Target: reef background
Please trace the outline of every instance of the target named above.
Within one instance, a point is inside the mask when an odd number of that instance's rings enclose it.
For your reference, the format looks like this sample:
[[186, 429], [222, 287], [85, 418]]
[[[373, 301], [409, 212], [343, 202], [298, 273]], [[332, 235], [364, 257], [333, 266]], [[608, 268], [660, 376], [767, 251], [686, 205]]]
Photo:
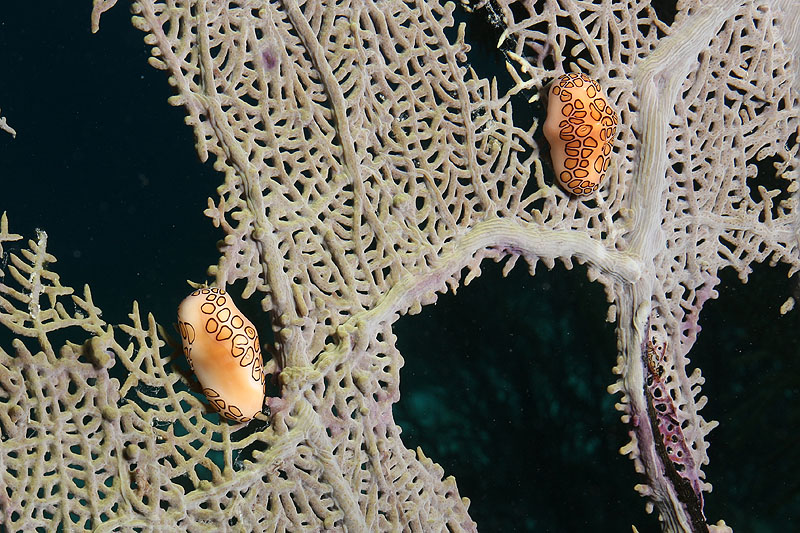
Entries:
[[[149, 67], [142, 33], [132, 28], [122, 5], [105, 14], [99, 35], [89, 33], [89, 3], [77, 3], [70, 8], [49, 4], [0, 12], [0, 73], [0, 107], [18, 136], [0, 135], [0, 167], [4, 179], [0, 212], [7, 211], [12, 231], [31, 237], [36, 227], [46, 230], [64, 283], [77, 287], [88, 283], [108, 322], [122, 322], [135, 300], [165, 326], [174, 322], [174, 309], [189, 289], [184, 280], [204, 281], [206, 266], [216, 261], [215, 241], [222, 237], [201, 213], [221, 178], [198, 160], [191, 130], [183, 124], [183, 110], [166, 104], [170, 92], [164, 74]], [[401, 371], [401, 399], [394, 412], [408, 449], [418, 445], [458, 481], [460, 493], [471, 499], [470, 513], [481, 531], [627, 531], [633, 522], [642, 533], [659, 529], [653, 516], [644, 515], [644, 501], [631, 488], [639, 481], [628, 459], [616, 453], [628, 437], [605, 387], [615, 380], [611, 373], [615, 344], [612, 326], [597, 323], [607, 307], [600, 285], [589, 283], [581, 266], [569, 273], [559, 266], [549, 273], [541, 265], [533, 279], [520, 267], [506, 279], [490, 267], [471, 285], [444, 296], [417, 316], [401, 318], [396, 330], [406, 366]], [[794, 445], [800, 435], [800, 332], [797, 309], [782, 317], [777, 310], [797, 284], [786, 279], [786, 266], [755, 265], [751, 281], [743, 286], [732, 272], [724, 271], [719, 300], [706, 303], [701, 320], [703, 330], [692, 353], [701, 362], [709, 403], [703, 415], [721, 423], [711, 434], [710, 464], [705, 469], [715, 490], [706, 497], [706, 515], [723, 518], [737, 531], [788, 531], [800, 521], [800, 453]], [[488, 435], [500, 433], [505, 439], [491, 442]]]

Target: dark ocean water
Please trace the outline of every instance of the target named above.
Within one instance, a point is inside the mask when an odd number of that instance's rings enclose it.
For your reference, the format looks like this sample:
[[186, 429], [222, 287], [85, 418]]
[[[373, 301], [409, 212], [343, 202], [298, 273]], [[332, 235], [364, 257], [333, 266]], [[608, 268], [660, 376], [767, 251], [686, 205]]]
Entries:
[[[79, 288], [87, 283], [109, 323], [126, 322], [133, 299], [165, 325], [173, 324], [176, 305], [190, 291], [184, 280], [204, 281], [206, 266], [216, 262], [216, 242], [222, 236], [201, 213], [221, 179], [197, 158], [192, 131], [183, 124], [183, 112], [166, 104], [171, 93], [165, 74], [149, 67], [142, 33], [130, 27], [128, 10], [121, 4], [104, 16], [99, 35], [89, 33], [90, 2], [75, 2], [72, 9], [47, 4], [3, 10], [0, 15], [0, 108], [18, 134], [16, 140], [0, 133], [0, 212], [8, 211], [11, 230], [32, 238], [36, 227], [46, 230], [63, 284]], [[395, 329], [406, 364], [401, 372], [401, 400], [394, 410], [408, 448], [419, 446], [457, 480], [460, 492], [471, 499], [470, 511], [482, 531], [629, 531], [632, 523], [643, 533], [659, 530], [653, 516], [644, 515], [644, 501], [631, 488], [640, 481], [629, 460], [616, 452], [629, 439], [605, 387], [612, 382], [616, 353], [613, 327], [605, 323], [606, 303], [601, 286], [589, 283], [582, 268], [545, 270], [541, 265], [532, 278], [522, 263], [504, 280], [494, 264], [485, 264], [484, 274], [456, 295], [448, 294], [416, 316], [402, 317]], [[713, 522], [722, 517], [740, 533], [797, 530], [800, 517], [798, 407], [800, 340], [798, 310], [782, 318], [777, 310], [795, 286], [782, 267], [757, 266], [747, 286], [725, 271], [719, 300], [708, 302], [700, 320], [703, 330], [690, 356], [708, 379], [703, 391], [711, 398], [703, 414], [722, 423], [711, 435], [711, 464], [705, 468], [715, 492], [706, 496], [706, 514]], [[473, 62], [491, 61], [491, 52], [477, 44]], [[0, 334], [0, 346], [9, 351], [7, 336]]]

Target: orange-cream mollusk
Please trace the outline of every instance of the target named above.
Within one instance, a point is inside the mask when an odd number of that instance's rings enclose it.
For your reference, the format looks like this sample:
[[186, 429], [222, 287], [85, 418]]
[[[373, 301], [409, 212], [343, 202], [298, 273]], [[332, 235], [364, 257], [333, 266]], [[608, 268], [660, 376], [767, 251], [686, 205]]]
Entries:
[[594, 193], [606, 176], [618, 121], [617, 112], [608, 104], [599, 84], [584, 74], [570, 73], [561, 76], [551, 83], [544, 134], [550, 144], [552, 161], [559, 182], [564, 189], [577, 196], [584, 196]]
[[238, 309], [228, 294], [223, 290], [215, 288], [204, 288], [191, 293], [178, 307], [178, 323], [183, 345], [183, 351], [205, 394], [212, 406], [224, 416], [238, 422], [247, 422], [261, 411], [265, 394], [262, 355], [257, 332], [254, 326]]

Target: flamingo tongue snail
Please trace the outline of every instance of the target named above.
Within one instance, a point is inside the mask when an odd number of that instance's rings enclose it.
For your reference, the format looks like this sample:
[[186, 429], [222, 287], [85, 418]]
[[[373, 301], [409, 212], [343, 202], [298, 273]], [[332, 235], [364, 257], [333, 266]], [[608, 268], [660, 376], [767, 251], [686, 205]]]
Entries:
[[206, 288], [193, 291], [178, 307], [178, 324], [182, 340], [184, 354], [203, 388], [203, 392], [213, 407], [225, 417], [238, 422], [248, 422], [261, 411], [265, 396], [262, 353], [257, 332], [252, 323], [239, 310], [226, 292], [217, 288]]
[[605, 177], [609, 164], [611, 150], [618, 122], [618, 115], [607, 102], [599, 84], [584, 74], [567, 73], [553, 81], [550, 89], [544, 133], [551, 147], [551, 157], [559, 182], [564, 189], [577, 196], [586, 196], [595, 192]]

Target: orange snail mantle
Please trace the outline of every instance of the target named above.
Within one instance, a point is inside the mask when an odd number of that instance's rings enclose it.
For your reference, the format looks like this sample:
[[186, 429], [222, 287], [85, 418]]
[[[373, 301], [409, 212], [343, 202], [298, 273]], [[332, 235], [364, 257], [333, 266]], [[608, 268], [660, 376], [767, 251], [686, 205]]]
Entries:
[[263, 373], [263, 359], [257, 331], [250, 320], [242, 314], [225, 291], [217, 288], [206, 288], [193, 291], [178, 307], [178, 325], [182, 339], [183, 351], [205, 394], [211, 405], [225, 417], [238, 422], [247, 422], [261, 411], [265, 395], [265, 377]]
[[617, 113], [608, 103], [598, 82], [581, 73], [566, 73], [553, 81], [550, 88], [544, 132], [551, 149], [551, 157], [558, 181], [564, 189], [577, 196], [586, 196], [595, 192], [606, 176], [618, 122]]

